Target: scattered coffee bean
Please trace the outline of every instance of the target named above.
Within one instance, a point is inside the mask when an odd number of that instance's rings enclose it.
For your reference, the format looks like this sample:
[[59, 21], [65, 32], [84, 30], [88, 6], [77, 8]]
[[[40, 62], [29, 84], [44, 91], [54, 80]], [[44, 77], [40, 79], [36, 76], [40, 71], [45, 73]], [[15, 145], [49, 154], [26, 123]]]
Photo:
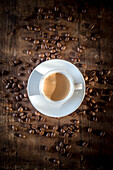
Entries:
[[44, 135], [44, 131], [42, 129], [39, 134], [42, 136]]
[[51, 134], [51, 137], [55, 137], [56, 135], [55, 131], [54, 133], [53, 131]]
[[30, 129], [29, 132], [30, 134], [34, 134], [35, 131], [32, 129]]
[[10, 66], [14, 66], [14, 62], [12, 61], [10, 61], [9, 64]]
[[67, 153], [67, 157], [70, 158], [72, 157], [72, 153]]
[[63, 52], [66, 48], [66, 46], [62, 46], [61, 49]]
[[89, 134], [90, 133], [92, 132], [92, 128], [89, 127], [88, 130]]
[[50, 132], [46, 133], [46, 137], [50, 137], [50, 133], [48, 133]]
[[23, 89], [23, 87], [19, 82], [18, 87], [19, 89]]
[[58, 151], [60, 151], [60, 147], [58, 146], [56, 146], [56, 151], [60, 152]]
[[12, 125], [11, 128], [12, 130], [17, 131], [19, 129], [14, 125]]

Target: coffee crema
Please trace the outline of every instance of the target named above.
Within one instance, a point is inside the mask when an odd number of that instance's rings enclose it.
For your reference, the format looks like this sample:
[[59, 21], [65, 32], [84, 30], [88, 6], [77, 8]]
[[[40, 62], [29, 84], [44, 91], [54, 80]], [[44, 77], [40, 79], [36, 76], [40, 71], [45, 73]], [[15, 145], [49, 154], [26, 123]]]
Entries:
[[70, 83], [68, 79], [64, 74], [58, 73], [52, 73], [54, 74], [50, 74], [47, 78], [45, 78], [43, 85], [43, 91], [46, 96], [50, 99], [54, 101], [58, 101], [62, 100], [66, 98], [70, 90]]

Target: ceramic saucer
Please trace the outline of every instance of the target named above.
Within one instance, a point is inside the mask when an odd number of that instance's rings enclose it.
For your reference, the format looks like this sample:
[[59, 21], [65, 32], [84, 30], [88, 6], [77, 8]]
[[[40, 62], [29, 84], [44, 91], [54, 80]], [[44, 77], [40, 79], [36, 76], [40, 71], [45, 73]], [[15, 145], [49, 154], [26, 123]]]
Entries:
[[[85, 95], [85, 82], [83, 77], [81, 73], [78, 68], [69, 62], [64, 60], [58, 59], [51, 59], [53, 60], [49, 60], [42, 63], [35, 68], [30, 75], [27, 86], [28, 98], [29, 96], [30, 101], [35, 108], [40, 112], [45, 115], [53, 117], [62, 117], [68, 115], [73, 112], [79, 107], [83, 100]], [[43, 75], [52, 70], [54, 69], [58, 69], [66, 71], [72, 77], [74, 81], [74, 83], [81, 84], [82, 84], [82, 90], [76, 91], [75, 90], [73, 95], [66, 103], [62, 104], [58, 104], [56, 105], [52, 103], [50, 103], [40, 95], [39, 88], [39, 83]]]

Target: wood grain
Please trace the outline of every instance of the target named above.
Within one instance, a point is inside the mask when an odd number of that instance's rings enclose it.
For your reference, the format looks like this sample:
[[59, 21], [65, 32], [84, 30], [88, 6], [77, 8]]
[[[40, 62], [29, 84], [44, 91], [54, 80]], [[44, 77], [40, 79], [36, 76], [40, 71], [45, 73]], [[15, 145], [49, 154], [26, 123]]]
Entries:
[[[48, 1], [41, 0], [37, 1], [23, 0], [18, 1], [14, 0], [9, 1], [5, 0], [0, 2], [0, 49], [1, 52], [0, 57], [0, 81], [1, 79], [0, 94], [1, 98], [0, 107], [0, 169], [31, 169], [36, 170], [41, 169], [45, 170], [48, 169], [74, 169], [78, 170], [83, 169], [108, 169], [112, 166], [113, 148], [113, 130], [112, 126], [113, 120], [113, 98], [109, 91], [113, 92], [113, 45], [113, 38], [112, 33], [113, 21], [112, 23], [113, 10], [111, 4], [105, 3], [98, 1], [81, 2], [69, 0], [71, 1], [57, 0], [59, 1], [52, 0]], [[79, 108], [73, 113], [68, 116], [58, 119], [44, 116], [40, 113], [41, 117], [45, 118], [45, 121], [32, 120], [30, 123], [21, 123], [17, 121], [19, 117], [15, 118], [12, 114], [19, 113], [15, 106], [15, 102], [10, 100], [15, 95], [7, 90], [2, 82], [3, 78], [8, 79], [12, 76], [17, 77], [21, 83], [29, 78], [28, 70], [35, 68], [35, 63], [31, 62], [31, 58], [39, 59], [38, 54], [40, 53], [44, 53], [48, 50], [41, 50], [39, 47], [36, 51], [32, 49], [35, 45], [34, 44], [24, 40], [25, 37], [30, 37], [33, 39], [38, 39], [42, 40], [39, 33], [35, 31], [29, 31], [25, 29], [25, 25], [32, 25], [35, 24], [39, 24], [42, 30], [43, 30], [47, 33], [57, 35], [62, 35], [62, 33], [70, 33], [72, 37], [76, 37], [75, 41], [66, 41], [66, 50], [61, 52], [62, 59], [70, 61], [78, 67], [83, 74], [90, 75], [92, 70], [96, 71], [97, 76], [99, 71], [109, 69], [111, 72], [107, 77], [107, 83], [105, 84], [97, 82], [91, 85], [86, 81], [88, 88], [96, 89], [100, 95], [96, 97], [91, 95], [98, 105], [99, 111], [94, 114], [96, 114], [93, 119], [89, 112], [95, 109], [87, 104], [91, 103], [86, 101], [85, 99]], [[26, 124], [35, 125], [41, 127], [46, 123], [49, 127], [48, 132], [53, 132], [53, 126], [63, 127], [64, 125], [68, 126], [73, 125], [75, 119], [79, 120], [79, 130], [75, 137], [69, 137], [68, 139], [71, 146], [70, 153], [72, 153], [72, 157], [68, 158], [55, 150], [55, 146], [65, 139], [58, 129], [54, 138], [43, 136], [36, 134], [29, 134], [29, 130], [26, 126]], [[60, 11], [66, 13], [66, 19], [68, 15], [73, 17], [73, 21], [69, 22], [65, 19], [57, 17], [50, 19], [41, 19], [33, 18], [33, 16], [37, 16], [37, 10], [40, 6], [44, 8], [43, 14], [47, 14], [47, 9], [52, 9], [56, 6], [60, 7]], [[67, 27], [66, 31], [57, 30], [53, 33], [47, 29], [50, 24], [63, 25]], [[36, 110], [33, 107], [29, 101], [25, 102], [19, 101], [23, 107], [28, 107], [30, 111], [27, 111], [34, 114]], [[106, 101], [102, 100], [102, 95], [100, 89], [108, 89], [107, 96], [111, 96], [111, 101]], [[16, 66], [10, 66], [8, 62], [13, 60], [18, 59], [22, 61], [22, 63]], [[25, 76], [18, 76], [19, 68], [21, 66], [25, 68], [22, 72]], [[51, 162], [51, 158], [55, 158], [61, 162], [58, 164]], [[3, 75], [3, 70], [9, 70], [9, 75]], [[74, 62], [69, 58], [80, 59], [80, 62]], [[80, 46], [84, 47], [80, 53], [76, 49]], [[16, 131], [11, 129], [12, 125], [14, 125], [19, 129]], [[26, 50], [33, 50], [31, 55], [26, 54]], [[25, 88], [21, 91], [22, 95], [26, 92]], [[24, 66], [25, 63], [30, 63], [29, 67]], [[19, 134], [25, 135], [25, 138], [19, 137]], [[92, 132], [88, 132], [89, 126], [92, 130]], [[94, 28], [91, 28], [92, 24], [94, 24]], [[5, 93], [9, 97], [4, 97]], [[97, 38], [94, 40], [90, 37]], [[104, 60], [104, 64], [100, 63]], [[48, 146], [48, 150], [44, 149]], [[100, 80], [103, 78], [100, 75]]]

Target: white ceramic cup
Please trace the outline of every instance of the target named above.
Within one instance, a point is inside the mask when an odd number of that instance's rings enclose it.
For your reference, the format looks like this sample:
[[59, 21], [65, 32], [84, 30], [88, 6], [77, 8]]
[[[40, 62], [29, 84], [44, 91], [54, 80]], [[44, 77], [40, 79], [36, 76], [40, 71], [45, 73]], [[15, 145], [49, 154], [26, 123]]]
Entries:
[[[63, 104], [67, 102], [72, 96], [75, 90], [82, 90], [82, 84], [74, 84], [74, 81], [72, 77], [65, 71], [59, 70], [60, 69], [55, 69], [53, 70], [48, 72], [44, 75], [42, 77], [39, 84], [39, 90], [42, 97], [49, 102], [55, 104]], [[63, 100], [55, 101], [52, 100], [47, 97], [44, 93], [43, 88], [45, 79], [50, 75], [54, 73], [60, 73], [66, 76], [70, 83], [70, 89], [68, 95]]]

